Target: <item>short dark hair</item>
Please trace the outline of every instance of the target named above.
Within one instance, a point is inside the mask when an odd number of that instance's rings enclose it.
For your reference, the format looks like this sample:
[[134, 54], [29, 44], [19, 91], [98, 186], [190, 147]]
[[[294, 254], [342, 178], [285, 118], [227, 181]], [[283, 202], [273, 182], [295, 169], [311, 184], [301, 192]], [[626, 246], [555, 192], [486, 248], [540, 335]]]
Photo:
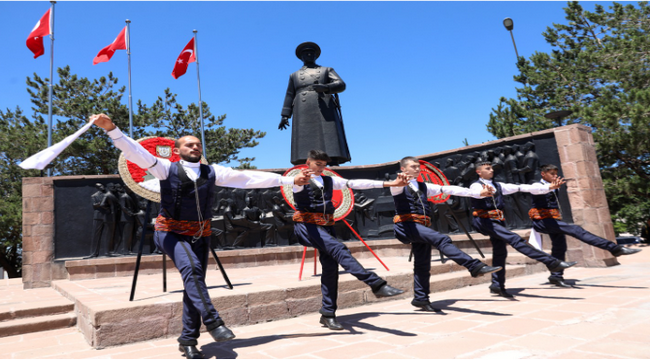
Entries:
[[475, 168], [477, 169], [482, 166], [487, 165], [492, 165], [492, 163], [490, 161], [486, 160], [480, 160], [475, 163]]
[[558, 168], [556, 165], [552, 164], [545, 164], [540, 167], [541, 172], [547, 172], [553, 170], [558, 170]]
[[419, 163], [418, 159], [412, 156], [407, 156], [403, 158], [402, 158], [399, 163], [400, 163], [400, 167], [405, 167], [408, 162], [412, 161], [418, 163]]
[[327, 153], [321, 150], [310, 150], [308, 153], [308, 159], [323, 161], [330, 162], [331, 160]]

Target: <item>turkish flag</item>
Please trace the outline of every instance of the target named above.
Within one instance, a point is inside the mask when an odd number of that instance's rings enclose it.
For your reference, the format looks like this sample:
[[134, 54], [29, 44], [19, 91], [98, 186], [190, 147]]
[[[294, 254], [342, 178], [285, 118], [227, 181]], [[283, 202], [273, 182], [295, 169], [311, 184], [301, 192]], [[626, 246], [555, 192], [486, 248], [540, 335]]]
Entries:
[[127, 27], [125, 26], [114, 41], [114, 42], [100, 50], [96, 57], [95, 57], [93, 61], [93, 66], [101, 62], [105, 62], [109, 61], [112, 57], [116, 50], [127, 50], [126, 42], [127, 44], [126, 37], [126, 31]]
[[172, 72], [172, 76], [176, 79], [184, 74], [187, 70], [189, 63], [196, 61], [195, 54], [194, 39], [193, 37], [185, 47], [176, 60], [174, 68]]
[[51, 9], [48, 9], [47, 11], [37, 23], [33, 29], [30, 33], [26, 41], [27, 46], [34, 54], [34, 59], [44, 54], [43, 37], [51, 34], [50, 23], [50, 13]]

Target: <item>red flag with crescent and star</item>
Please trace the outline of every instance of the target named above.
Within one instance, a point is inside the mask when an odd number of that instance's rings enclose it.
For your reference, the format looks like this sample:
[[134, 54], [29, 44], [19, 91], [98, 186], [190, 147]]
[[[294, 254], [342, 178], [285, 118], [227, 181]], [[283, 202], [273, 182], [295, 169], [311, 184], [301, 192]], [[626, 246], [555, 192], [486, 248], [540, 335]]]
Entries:
[[30, 33], [26, 41], [27, 46], [34, 54], [34, 59], [44, 54], [43, 37], [51, 34], [50, 21], [50, 13], [51, 9], [48, 9], [46, 13], [42, 17], [36, 24], [32, 31]]
[[114, 41], [109, 45], [100, 50], [96, 57], [95, 57], [93, 61], [93, 66], [101, 62], [106, 62], [110, 60], [114, 54], [116, 50], [126, 50], [127, 48], [126, 31], [127, 27], [125, 26]]
[[196, 61], [195, 54], [195, 45], [194, 38], [192, 38], [182, 51], [178, 57], [175, 63], [174, 68], [172, 72], [172, 76], [176, 79], [186, 73], [189, 63]]

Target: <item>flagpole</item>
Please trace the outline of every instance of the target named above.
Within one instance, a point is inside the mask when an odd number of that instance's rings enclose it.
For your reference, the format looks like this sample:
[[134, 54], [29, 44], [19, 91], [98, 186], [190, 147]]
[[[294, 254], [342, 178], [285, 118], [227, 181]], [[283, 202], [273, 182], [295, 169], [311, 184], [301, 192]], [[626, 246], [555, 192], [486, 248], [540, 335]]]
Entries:
[[130, 22], [131, 22], [128, 18], [126, 21], [127, 26], [126, 39], [127, 50], [128, 60], [128, 75], [129, 93], [128, 97], [129, 115], [129, 137], [133, 139], [133, 132], [132, 127], [133, 129], [132, 112], [132, 99], [131, 76], [131, 63], [130, 40]]
[[[50, 74], [49, 93], [48, 116], [48, 147], [52, 146], [52, 109], [53, 87], [53, 73], [54, 41], [54, 6], [56, 1], [51, 1], [50, 26], [51, 47], [50, 66]], [[47, 177], [51, 177], [51, 168], [47, 168]]]
[[194, 36], [194, 53], [197, 71], [197, 81], [198, 85], [199, 105], [200, 121], [201, 135], [201, 139], [203, 147], [203, 155], [207, 160], [206, 151], [207, 145], [205, 141], [204, 132], [203, 114], [202, 110], [201, 89], [200, 85], [199, 64], [198, 48], [197, 35], [197, 29], [193, 30]]

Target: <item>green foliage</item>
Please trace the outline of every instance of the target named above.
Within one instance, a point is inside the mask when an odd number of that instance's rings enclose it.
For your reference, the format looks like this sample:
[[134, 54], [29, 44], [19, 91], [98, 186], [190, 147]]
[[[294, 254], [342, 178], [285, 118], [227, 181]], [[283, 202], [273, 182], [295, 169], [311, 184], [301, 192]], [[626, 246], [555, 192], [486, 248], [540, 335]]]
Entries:
[[[554, 24], [542, 34], [553, 49], [550, 53], [535, 52], [528, 60], [521, 56], [517, 63], [520, 73], [513, 78], [520, 84], [516, 99], [501, 98], [497, 107], [493, 109], [486, 129], [498, 138], [506, 137], [574, 123], [579, 123], [592, 127], [594, 140], [597, 144], [598, 158], [613, 218], [625, 225], [615, 225], [628, 231], [637, 232], [639, 222], [650, 217], [650, 102], [650, 8], [646, 2], [639, 2], [638, 6], [613, 3], [608, 11], [596, 4], [594, 12], [584, 11], [578, 2], [569, 2], [565, 9], [567, 24]], [[559, 110], [571, 110], [573, 114], [563, 119], [547, 119], [543, 115]]]
[[[28, 156], [41, 150], [47, 142], [46, 124], [42, 117], [37, 117], [30, 122], [18, 107], [15, 111], [8, 110], [4, 112], [0, 109], [0, 258], [0, 267], [3, 267], [10, 277], [20, 276], [21, 264], [22, 220], [22, 176], [40, 176], [41, 172], [36, 170], [26, 171], [18, 167], [18, 163]], [[34, 134], [29, 136], [24, 134]]]
[[[187, 135], [193, 135], [201, 140], [200, 127], [200, 115], [198, 106], [193, 103], [186, 108], [176, 102], [176, 94], [172, 94], [168, 88], [164, 93], [164, 98], [159, 97], [150, 108], [138, 100], [138, 125], [153, 129], [152, 134], [156, 136], [166, 136], [177, 138]], [[210, 162], [218, 163], [238, 161], [244, 164], [252, 162], [255, 158], [239, 158], [238, 155], [241, 148], [251, 148], [258, 145], [257, 139], [263, 138], [267, 133], [250, 129], [226, 128], [222, 125], [226, 115], [215, 117], [211, 112], [207, 103], [203, 102], [202, 107], [204, 122], [204, 128], [206, 156]]]
[[[36, 75], [27, 78], [27, 90], [31, 97], [33, 114], [31, 120], [24, 116], [21, 109], [0, 111], [0, 195], [0, 266], [5, 268], [10, 277], [20, 277], [22, 232], [22, 177], [43, 176], [42, 172], [33, 170], [26, 171], [16, 165], [28, 157], [47, 147], [47, 127], [49, 80]], [[107, 77], [91, 80], [72, 74], [69, 66], [56, 70], [60, 80], [53, 87], [53, 111], [52, 144], [57, 143], [76, 131], [87, 122], [90, 114], [105, 113], [110, 116], [118, 126], [128, 133], [129, 114], [127, 106], [121, 103], [125, 90], [124, 86], [118, 88], [118, 80], [110, 72]], [[167, 89], [150, 108], [137, 101], [137, 113], [133, 117], [133, 135], [135, 139], [147, 136], [163, 136], [176, 138], [185, 135], [193, 135], [200, 138], [199, 106], [193, 103], [185, 107], [177, 103], [175, 95]], [[100, 128], [93, 126], [51, 163], [53, 175], [83, 175], [116, 174], [119, 152]], [[207, 156], [208, 160], [216, 163], [238, 161], [241, 168], [255, 168], [251, 163], [255, 158], [238, 158], [240, 148], [255, 147], [266, 133], [250, 129], [226, 128], [222, 125], [226, 116], [214, 117], [207, 103], [203, 102]]]

